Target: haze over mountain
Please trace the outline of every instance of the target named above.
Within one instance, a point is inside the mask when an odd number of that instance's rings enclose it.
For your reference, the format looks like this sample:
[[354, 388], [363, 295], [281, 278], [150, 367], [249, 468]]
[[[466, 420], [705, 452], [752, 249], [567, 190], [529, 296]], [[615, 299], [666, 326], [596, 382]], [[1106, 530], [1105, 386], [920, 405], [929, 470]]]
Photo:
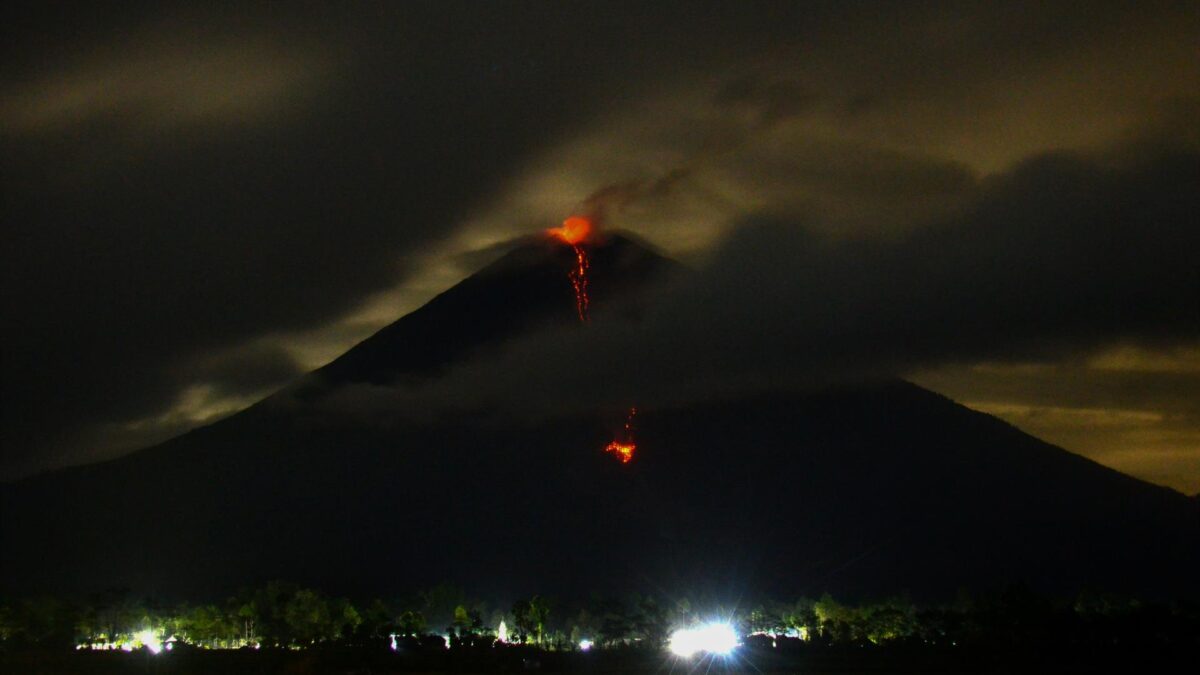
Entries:
[[[733, 599], [761, 592], [950, 594], [960, 587], [994, 587], [1018, 581], [1065, 594], [1085, 587], [1157, 595], [1197, 595], [1200, 560], [1200, 512], [1194, 499], [1120, 474], [906, 382], [883, 378], [816, 378], [806, 385], [696, 399], [652, 397], [588, 408], [586, 395], [561, 408], [514, 413], [463, 388], [476, 378], [480, 391], [507, 390], [513, 403], [539, 400], [524, 391], [568, 374], [537, 371], [569, 368], [559, 359], [512, 361], [512, 354], [549, 344], [564, 354], [607, 325], [634, 334], [660, 283], [691, 284], [690, 274], [630, 238], [614, 235], [589, 248], [590, 323], [580, 323], [568, 275], [576, 261], [572, 248], [550, 240], [530, 240], [328, 364], [245, 412], [118, 460], [52, 472], [1, 487], [0, 574], [5, 592], [123, 587], [167, 594], [223, 593], [244, 584], [284, 577], [341, 592], [399, 593], [448, 581], [493, 599], [534, 592], [580, 597], [593, 590], [634, 590]], [[601, 451], [622, 423], [627, 405], [638, 405], [635, 459], [623, 465]], [[582, 371], [623, 370], [579, 351]]]
[[[701, 273], [720, 275], [681, 312], [588, 361], [552, 350], [538, 374], [580, 373], [566, 365], [604, 367], [573, 382], [525, 388], [587, 411], [604, 400], [706, 397], [709, 376], [728, 397], [784, 371], [860, 369], [896, 373], [1125, 473], [1190, 494], [1200, 493], [1200, 282], [1193, 252], [1199, 249], [1200, 65], [1194, 50], [1200, 12], [1180, 2], [1004, 3], [687, 2], [625, 3], [430, 2], [242, 5], [236, 12], [169, 1], [96, 9], [93, 3], [28, 3], [0, 25], [7, 56], [0, 64], [0, 217], [7, 234], [0, 255], [0, 314], [6, 322], [0, 372], [0, 481], [119, 457], [237, 412], [330, 361], [480, 267], [479, 261], [504, 243], [583, 209], [603, 211], [607, 226], [630, 231]], [[505, 394], [500, 365], [474, 364], [494, 372], [482, 393], [525, 415], [546, 406]], [[484, 396], [462, 372], [438, 387], [441, 401]], [[757, 369], [725, 378], [730, 354]]]

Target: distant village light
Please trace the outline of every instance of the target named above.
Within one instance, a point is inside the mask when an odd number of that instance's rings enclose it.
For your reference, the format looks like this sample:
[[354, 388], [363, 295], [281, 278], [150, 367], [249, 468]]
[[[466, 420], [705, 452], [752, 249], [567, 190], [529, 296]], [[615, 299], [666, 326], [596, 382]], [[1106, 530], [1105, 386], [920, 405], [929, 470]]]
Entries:
[[671, 636], [669, 642], [669, 648], [672, 653], [685, 658], [701, 652], [722, 656], [730, 654], [739, 644], [737, 633], [733, 629], [728, 623], [715, 622], [700, 626], [696, 628], [676, 630]]
[[152, 630], [146, 629], [137, 633], [134, 637], [146, 648], [153, 654], [157, 654], [161, 652], [163, 648], [162, 643]]

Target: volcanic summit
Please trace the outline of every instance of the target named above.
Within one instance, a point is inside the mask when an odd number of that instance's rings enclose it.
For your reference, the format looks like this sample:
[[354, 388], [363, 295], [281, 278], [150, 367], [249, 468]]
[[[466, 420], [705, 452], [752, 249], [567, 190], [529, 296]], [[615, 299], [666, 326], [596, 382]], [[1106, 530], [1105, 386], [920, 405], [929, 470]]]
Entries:
[[[732, 599], [757, 592], [950, 594], [960, 587], [1021, 583], [1063, 593], [1088, 587], [1149, 593], [1196, 593], [1200, 551], [1200, 517], [1195, 500], [1113, 471], [904, 381], [881, 379], [664, 406], [637, 404], [638, 455], [632, 462], [616, 462], [603, 448], [613, 438], [611, 421], [598, 411], [498, 420], [493, 416], [397, 416], [383, 425], [324, 404], [353, 390], [412, 392], [467, 365], [500, 357], [511, 342], [544, 330], [590, 330], [588, 321], [636, 321], [638, 306], [661, 280], [688, 281], [683, 268], [620, 233], [586, 244], [543, 238], [528, 241], [275, 395], [231, 417], [112, 462], [56, 471], [2, 486], [0, 576], [8, 590], [124, 587], [163, 594], [216, 592], [273, 578], [286, 578], [344, 592], [403, 590], [450, 581], [492, 598], [534, 592], [581, 596], [595, 590], [694, 591]], [[578, 303], [579, 246], [587, 246], [587, 315]]]

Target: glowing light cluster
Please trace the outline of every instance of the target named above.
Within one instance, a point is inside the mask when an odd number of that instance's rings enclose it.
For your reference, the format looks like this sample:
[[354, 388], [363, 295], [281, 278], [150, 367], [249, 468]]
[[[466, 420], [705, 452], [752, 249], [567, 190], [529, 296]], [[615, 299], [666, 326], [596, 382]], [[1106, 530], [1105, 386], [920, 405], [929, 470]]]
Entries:
[[171, 651], [177, 638], [173, 636], [164, 642], [161, 638], [161, 633], [148, 628], [131, 634], [127, 633], [113, 636], [101, 635], [93, 639], [79, 643], [75, 646], [75, 650], [115, 651], [132, 652], [138, 649], [144, 648], [152, 654], [158, 654], [164, 651]]
[[632, 443], [622, 443], [614, 441], [608, 444], [605, 448], [605, 452], [613, 453], [623, 465], [630, 462], [636, 449], [636, 445]]
[[578, 646], [581, 651], [588, 651], [592, 648], [594, 644], [592, 640], [587, 639], [579, 640]]
[[163, 644], [158, 637], [153, 631], [147, 629], [139, 632], [134, 636], [138, 642], [152, 653], [157, 654], [161, 652], [163, 648]]
[[573, 216], [566, 219], [560, 227], [549, 229], [547, 233], [572, 247], [576, 257], [576, 266], [568, 273], [576, 299], [577, 312], [581, 321], [585, 323], [588, 319], [589, 298], [588, 293], [588, 278], [587, 274], [590, 263], [586, 250], [583, 246], [583, 242], [590, 236], [593, 226], [589, 219], [581, 216]]
[[671, 652], [685, 658], [701, 652], [722, 656], [730, 654], [739, 644], [738, 635], [729, 624], [720, 622], [706, 624], [696, 628], [676, 630], [671, 636], [668, 645]]
[[605, 448], [605, 452], [614, 454], [622, 464], [629, 463], [632, 459], [637, 446], [633, 439], [633, 420], [637, 413], [636, 407], [630, 408], [630, 410], [623, 428], [623, 440], [615, 440], [609, 443]]

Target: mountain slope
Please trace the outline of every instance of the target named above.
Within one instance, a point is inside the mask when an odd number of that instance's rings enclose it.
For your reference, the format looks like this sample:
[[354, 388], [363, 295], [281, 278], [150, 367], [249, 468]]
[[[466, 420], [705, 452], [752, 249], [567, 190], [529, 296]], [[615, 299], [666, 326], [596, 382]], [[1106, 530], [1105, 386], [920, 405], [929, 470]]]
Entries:
[[[573, 292], [566, 273], [575, 262], [573, 249], [550, 240], [540, 240], [518, 247], [412, 313], [396, 321], [314, 373], [323, 384], [334, 386], [351, 382], [389, 384], [432, 375], [483, 348], [496, 349], [505, 341], [545, 324], [578, 323]], [[679, 271], [675, 263], [652, 252], [621, 235], [609, 235], [603, 245], [590, 247], [589, 296], [594, 307], [605, 308], [615, 297], [630, 303], [630, 296], [658, 278]]]
[[[496, 599], [534, 592], [579, 596], [599, 588], [738, 597], [760, 591], [948, 594], [958, 589], [1020, 582], [1063, 593], [1086, 587], [1169, 596], [1198, 595], [1194, 571], [1200, 564], [1200, 513], [1194, 500], [1109, 470], [911, 384], [892, 380], [639, 411], [638, 456], [627, 466], [600, 452], [612, 430], [601, 414], [564, 416], [538, 422], [469, 419], [371, 426], [349, 416], [301, 414], [304, 408], [267, 403], [115, 462], [62, 471], [4, 486], [0, 515], [0, 576], [7, 591], [121, 586], [167, 593], [217, 593], [281, 576], [342, 592], [399, 593], [449, 580]], [[522, 247], [365, 341], [282, 394], [314, 402], [355, 383], [398, 385], [436, 377], [466, 358], [487, 359], [512, 339], [542, 325], [578, 322], [565, 271], [574, 262], [567, 247], [536, 242]], [[619, 311], [637, 303], [637, 292], [673, 266], [629, 240], [617, 238], [592, 250], [592, 301], [598, 311]]]

